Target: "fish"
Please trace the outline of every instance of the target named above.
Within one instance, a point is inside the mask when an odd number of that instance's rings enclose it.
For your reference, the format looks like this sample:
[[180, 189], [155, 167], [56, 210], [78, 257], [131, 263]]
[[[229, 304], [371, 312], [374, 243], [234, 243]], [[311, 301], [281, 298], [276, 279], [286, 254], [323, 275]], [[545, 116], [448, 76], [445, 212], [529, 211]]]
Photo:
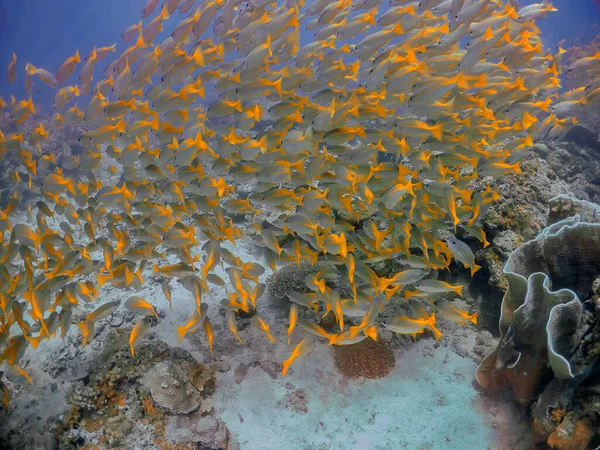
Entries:
[[[427, 276], [458, 261], [476, 274], [474, 247], [489, 245], [480, 222], [499, 195], [492, 190], [474, 191], [475, 180], [521, 172], [520, 160], [537, 137], [558, 138], [598, 105], [600, 94], [595, 51], [566, 62], [566, 52], [545, 52], [536, 20], [554, 11], [549, 3], [525, 5], [487, 0], [393, 0], [389, 6], [377, 0], [289, 2], [165, 0], [146, 0], [139, 18], [120, 35], [125, 45], [95, 46], [82, 62], [75, 48], [55, 74], [29, 63], [25, 65], [25, 98], [0, 100], [9, 128], [0, 132], [0, 157], [22, 167], [10, 175], [0, 211], [0, 312], [5, 319], [1, 340], [10, 346], [3, 356], [13, 360], [26, 345], [36, 346], [60, 327], [64, 337], [74, 308], [103, 297], [102, 287], [137, 290], [159, 282], [171, 308], [170, 277], [190, 291], [197, 305], [186, 324], [176, 328], [180, 340], [202, 326], [212, 353], [213, 331], [203, 296], [225, 289], [226, 325], [240, 343], [234, 312], [256, 312], [251, 324], [273, 341], [272, 326], [263, 320], [264, 266], [236, 251], [251, 238], [260, 248], [273, 271], [285, 263], [314, 266], [314, 271], [289, 293], [288, 345], [294, 332], [307, 334], [284, 364], [284, 372], [313, 346], [313, 337], [336, 346], [378, 337], [379, 313], [391, 298], [405, 289], [412, 314], [389, 320], [388, 327], [410, 335], [430, 328], [436, 338], [435, 314], [447, 314], [460, 322], [473, 320], [435, 300], [439, 293], [462, 292], [462, 288]], [[158, 312], [150, 303], [134, 295], [125, 306], [141, 317], [130, 336], [131, 352]], [[119, 306], [107, 303], [78, 323], [85, 345], [94, 338], [96, 323]], [[49, 86], [56, 109], [48, 120], [36, 115], [38, 78]], [[302, 315], [304, 309], [332, 311], [338, 326], [328, 331]], [[78, 145], [47, 152], [65, 126], [79, 134]], [[561, 72], [570, 77], [594, 73], [589, 84], [561, 93]], [[459, 228], [476, 239], [471, 247], [453, 237], [444, 243], [437, 233]], [[403, 266], [390, 275], [376, 272], [377, 263], [392, 259]], [[330, 280], [339, 277], [349, 284], [346, 299]], [[15, 54], [7, 72], [8, 82], [16, 81]], [[433, 301], [431, 316], [415, 299]], [[65, 86], [79, 67], [79, 81]], [[348, 327], [346, 314], [361, 318]], [[27, 336], [15, 339], [14, 328]]]
[[228, 310], [226, 314], [226, 320], [227, 326], [229, 330], [239, 342], [243, 345], [245, 345], [245, 342], [239, 337], [236, 324], [235, 316], [233, 311], [232, 310]]
[[194, 274], [196, 271], [195, 267], [189, 264], [185, 263], [178, 263], [176, 264], [168, 265], [160, 267], [156, 265], [153, 266], [153, 271], [156, 273], [161, 273], [167, 276], [172, 277], [177, 277], [179, 278]]
[[145, 318], [138, 321], [134, 326], [131, 331], [129, 339], [129, 343], [131, 352], [133, 357], [135, 357], [134, 346], [139, 342], [149, 329], [151, 325], [151, 319]]
[[310, 336], [307, 336], [301, 340], [292, 351], [291, 355], [283, 363], [282, 376], [285, 376], [289, 370], [289, 367], [297, 361], [301, 357], [305, 355], [312, 349], [314, 342]]
[[12, 84], [15, 81], [16, 77], [16, 69], [17, 55], [13, 51], [11, 60], [8, 66], [7, 73], [7, 78], [8, 82]]
[[206, 316], [208, 306], [206, 303], [202, 303], [200, 307], [194, 310], [194, 312], [188, 321], [186, 325], [184, 325], [177, 327], [177, 332], [179, 340], [182, 341], [186, 334], [195, 330], [202, 326], [207, 317]]
[[[398, 334], [411, 334], [415, 339], [417, 334], [422, 333], [426, 328], [432, 331], [437, 342], [442, 335], [442, 334], [436, 327], [436, 318], [434, 313], [430, 315], [421, 307], [416, 308], [419, 312], [418, 317], [414, 319], [407, 316], [399, 316], [386, 320], [383, 324], [384, 327]], [[413, 300], [412, 305], [417, 304]]]
[[146, 18], [150, 16], [154, 11], [159, 2], [159, 0], [147, 0], [147, 1], [143, 8], [142, 9], [141, 14], [142, 18]]
[[469, 321], [476, 325], [477, 323], [478, 316], [477, 312], [470, 314], [464, 311], [462, 311], [450, 304], [444, 301], [440, 301], [436, 303], [436, 305], [443, 316], [460, 324], [464, 324]]
[[77, 63], [82, 62], [78, 51], [76, 51], [75, 55], [66, 59], [62, 64], [58, 70], [55, 76], [56, 80], [58, 84], [63, 84], [67, 80], [74, 70]]
[[255, 315], [250, 320], [252, 325], [259, 330], [264, 332], [267, 337], [270, 341], [274, 343], [275, 341], [274, 337], [271, 334], [269, 330], [269, 325], [261, 318], [257, 315]]
[[462, 295], [462, 286], [453, 286], [446, 282], [437, 280], [428, 279], [426, 280], [422, 280], [414, 284], [414, 287], [419, 291], [431, 294], [435, 294], [449, 292], [454, 292], [459, 295]]
[[291, 336], [296, 325], [298, 320], [299, 309], [297, 304], [293, 303], [292, 303], [290, 307], [289, 321], [289, 325], [287, 330], [288, 338], [288, 346], [290, 343]]
[[126, 308], [135, 314], [145, 316], [154, 316], [159, 319], [156, 309], [152, 305], [142, 298], [135, 296], [131, 296], [125, 303]]
[[139, 23], [130, 25], [122, 34], [121, 36], [123, 41], [127, 42], [133, 39], [137, 33], [138, 34], [141, 31], [142, 27], [142, 22], [140, 21]]
[[161, 287], [165, 296], [169, 303], [170, 310], [172, 310], [172, 309], [171, 296], [172, 298], [171, 291], [169, 285], [170, 284], [166, 281], [164, 281], [161, 285]]
[[472, 277], [481, 267], [475, 263], [475, 257], [469, 246], [465, 243], [455, 237], [446, 240], [446, 242], [455, 259], [463, 264], [464, 267], [469, 269]]
[[[0, 399], [7, 409], [8, 408], [10, 407], [10, 394], [5, 384], [0, 380], [0, 395], [1, 395]], [[0, 375], [2, 374], [0, 371]]]
[[206, 317], [203, 323], [203, 327], [205, 334], [206, 334], [209, 347], [209, 350], [211, 357], [213, 353], [213, 345], [214, 337], [211, 323], [208, 317]]

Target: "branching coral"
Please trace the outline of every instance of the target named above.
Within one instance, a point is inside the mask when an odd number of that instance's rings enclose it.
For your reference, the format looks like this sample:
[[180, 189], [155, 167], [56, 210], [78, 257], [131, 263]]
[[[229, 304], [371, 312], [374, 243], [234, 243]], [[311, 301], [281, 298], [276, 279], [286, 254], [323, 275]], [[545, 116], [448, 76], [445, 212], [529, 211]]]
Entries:
[[299, 265], [295, 263], [285, 265], [272, 275], [268, 279], [266, 284], [267, 288], [267, 293], [271, 296], [278, 299], [287, 299], [289, 294], [293, 291], [303, 293], [309, 291], [305, 280], [307, 276], [316, 274], [319, 270], [319, 264], [315, 265], [307, 260], [303, 260]]

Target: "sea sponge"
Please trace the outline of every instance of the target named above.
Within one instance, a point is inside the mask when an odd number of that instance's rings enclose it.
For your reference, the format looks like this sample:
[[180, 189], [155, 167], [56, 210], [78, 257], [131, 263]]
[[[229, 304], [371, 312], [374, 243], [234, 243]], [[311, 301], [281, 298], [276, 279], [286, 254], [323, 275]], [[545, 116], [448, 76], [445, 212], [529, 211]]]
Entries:
[[567, 415], [563, 421], [550, 436], [547, 442], [550, 448], [560, 450], [584, 450], [590, 448], [596, 448], [597, 442], [592, 446], [592, 441], [597, 433], [593, 430], [597, 429], [597, 422], [595, 425], [593, 419], [596, 414], [580, 417], [579, 414], [571, 412]]
[[395, 365], [395, 359], [394, 352], [386, 342], [380, 339], [375, 341], [369, 337], [357, 343], [350, 345], [334, 346], [334, 360], [337, 370], [344, 376], [348, 378], [357, 378], [361, 377], [373, 379], [385, 377]]

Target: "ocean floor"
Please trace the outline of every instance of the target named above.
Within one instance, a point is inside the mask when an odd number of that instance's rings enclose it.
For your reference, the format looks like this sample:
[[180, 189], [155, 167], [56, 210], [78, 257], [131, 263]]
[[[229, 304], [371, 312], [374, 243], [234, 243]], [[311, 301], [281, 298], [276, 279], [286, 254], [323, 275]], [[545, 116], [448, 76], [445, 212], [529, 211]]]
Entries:
[[493, 414], [483, 411], [483, 402], [471, 384], [475, 363], [444, 347], [434, 349], [430, 342], [423, 340], [398, 353], [397, 367], [384, 379], [349, 381], [337, 375], [327, 348], [322, 346], [296, 367], [293, 374], [287, 378], [274, 380], [266, 373], [258, 368], [251, 368], [243, 381], [237, 385], [232, 379], [234, 374], [228, 373], [222, 377], [217, 396], [217, 406], [220, 416], [237, 439], [242, 449], [269, 449], [278, 448], [301, 449], [485, 449], [501, 448], [496, 444], [499, 430], [495, 430]]
[[[530, 447], [528, 422], [513, 402], [486, 396], [475, 388], [474, 373], [477, 363], [494, 344], [491, 334], [472, 325], [458, 326], [443, 319], [439, 325], [444, 335], [437, 344], [431, 335], [423, 335], [415, 342], [409, 337], [397, 337], [384, 330], [380, 336], [392, 344], [396, 365], [386, 377], [379, 379], [347, 379], [334, 366], [332, 348], [317, 340], [311, 352], [292, 366], [286, 377], [281, 377], [281, 363], [305, 332], [296, 329], [289, 347], [286, 335], [288, 306], [276, 303], [265, 294], [257, 303], [262, 318], [270, 324], [276, 343], [271, 343], [262, 332], [250, 326], [248, 319], [238, 321], [239, 335], [248, 345], [242, 346], [227, 329], [220, 301], [226, 294], [225, 287], [216, 287], [202, 299], [207, 305], [215, 336], [214, 351], [211, 359], [202, 329], [179, 342], [175, 327], [185, 324], [196, 305], [190, 292], [171, 279], [172, 311], [162, 292], [160, 283], [149, 266], [143, 276], [146, 282], [140, 292], [124, 291], [108, 286], [101, 287], [98, 301], [85, 306], [80, 318], [105, 302], [127, 299], [131, 295], [139, 295], [155, 305], [161, 319], [141, 341], [132, 360], [126, 342], [134, 317], [122, 305], [112, 316], [97, 323], [95, 340], [82, 349], [79, 328], [73, 325], [64, 341], [58, 337], [44, 342], [35, 350], [28, 348], [24, 367], [34, 379], [33, 385], [11, 385], [13, 396], [11, 409], [0, 409], [0, 444], [11, 449], [97, 448], [150, 449], [222, 448], [247, 450], [274, 449], [302, 450], [373, 449], [479, 449], [516, 450]], [[200, 407], [188, 414], [180, 414], [148, 401], [144, 375], [165, 357], [186, 370], [198, 363], [210, 368], [213, 386], [204, 392]], [[251, 239], [236, 242], [235, 253], [243, 260], [261, 262], [260, 252]], [[126, 343], [115, 348], [115, 335]], [[114, 393], [107, 394], [107, 384]]]

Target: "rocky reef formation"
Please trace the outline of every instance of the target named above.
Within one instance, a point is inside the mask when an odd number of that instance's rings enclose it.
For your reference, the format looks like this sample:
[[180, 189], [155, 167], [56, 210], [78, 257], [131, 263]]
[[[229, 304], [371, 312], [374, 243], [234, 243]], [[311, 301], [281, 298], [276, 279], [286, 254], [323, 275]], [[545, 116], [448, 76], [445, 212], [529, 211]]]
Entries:
[[517, 401], [532, 408], [536, 442], [545, 442], [552, 448], [584, 449], [600, 445], [600, 434], [597, 427], [600, 419], [600, 400], [597, 367], [600, 354], [600, 308], [598, 286], [600, 274], [600, 224], [581, 222], [581, 217], [576, 214], [546, 227], [538, 236], [512, 253], [504, 269], [508, 287], [502, 302], [500, 320], [501, 337], [496, 349], [482, 361], [477, 370], [476, 377], [479, 384], [488, 389], [498, 390], [508, 386]]
[[[190, 353], [180, 348], [174, 348], [155, 338], [136, 350], [136, 363], [132, 365], [126, 333], [107, 333], [104, 349], [93, 364], [80, 368], [76, 374], [72, 371], [62, 373], [57, 379], [70, 380], [71, 388], [67, 394], [63, 414], [50, 417], [45, 427], [47, 431], [42, 437], [32, 433], [7, 433], [0, 422], [0, 448], [34, 448], [43, 450], [86, 448], [129, 448], [188, 449], [204, 448], [233, 450], [238, 448], [226, 427], [216, 416], [214, 396], [216, 392], [216, 379], [221, 371], [229, 370], [229, 366], [221, 363], [204, 364], [196, 362]], [[65, 362], [58, 358], [55, 364], [61, 365]]]

